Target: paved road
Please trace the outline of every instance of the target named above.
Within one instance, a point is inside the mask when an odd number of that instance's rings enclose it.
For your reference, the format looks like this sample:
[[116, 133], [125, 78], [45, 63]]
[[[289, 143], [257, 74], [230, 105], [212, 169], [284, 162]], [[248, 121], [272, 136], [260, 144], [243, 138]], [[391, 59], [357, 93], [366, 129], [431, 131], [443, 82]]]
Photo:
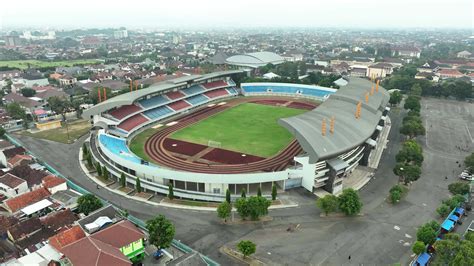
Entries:
[[[297, 208], [273, 210], [269, 212], [274, 221], [255, 224], [237, 225], [222, 225], [213, 213], [164, 208], [130, 200], [102, 189], [97, 190], [95, 185], [82, 173], [77, 158], [80, 142], [70, 145], [56, 143], [24, 137], [20, 138], [28, 149], [85, 188], [129, 211], [134, 215], [145, 220], [159, 213], [165, 215], [175, 223], [177, 230], [176, 238], [225, 265], [238, 263], [218, 252], [218, 248], [225, 244], [231, 244], [242, 239], [251, 239], [257, 243], [257, 256], [269, 264], [294, 265], [313, 264], [330, 265], [407, 263], [410, 258], [411, 246], [415, 237], [416, 227], [429, 220], [437, 218], [434, 211], [443, 198], [448, 197], [447, 184], [455, 179], [445, 181], [445, 175], [451, 175], [456, 160], [462, 159], [463, 153], [450, 156], [425, 148], [424, 174], [412, 187], [407, 197], [395, 206], [386, 203], [385, 199], [391, 186], [397, 183], [397, 177], [391, 172], [395, 162], [394, 157], [400, 147], [402, 136], [398, 133], [402, 115], [395, 109], [391, 113], [392, 127], [386, 152], [383, 154], [379, 168], [375, 173], [375, 178], [361, 190], [361, 196], [364, 203], [363, 216], [348, 218], [319, 218], [320, 213], [314, 205], [314, 196], [302, 189], [290, 190], [287, 196], [301, 203]], [[450, 138], [430, 138], [430, 131], [428, 127], [428, 143], [438, 143], [438, 145], [449, 145], [466, 136], [453, 134]], [[456, 111], [460, 103], [444, 101], [445, 107], [450, 110], [445, 118], [460, 116]], [[295, 232], [287, 232], [288, 226], [300, 224]], [[472, 122], [472, 117], [466, 116], [466, 123]], [[426, 143], [426, 138], [421, 138], [421, 143]], [[424, 103], [423, 108], [430, 108]], [[432, 99], [425, 102], [431, 103]]]

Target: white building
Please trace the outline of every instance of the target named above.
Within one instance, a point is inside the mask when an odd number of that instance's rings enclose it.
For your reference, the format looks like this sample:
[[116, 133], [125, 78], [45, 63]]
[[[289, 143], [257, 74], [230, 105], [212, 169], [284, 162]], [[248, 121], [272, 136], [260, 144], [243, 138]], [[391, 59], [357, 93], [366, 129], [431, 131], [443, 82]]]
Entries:
[[14, 175], [8, 173], [0, 177], [0, 193], [10, 198], [12, 198], [24, 193], [28, 191], [28, 187], [26, 181]]
[[123, 30], [118, 30], [113, 33], [115, 39], [120, 39], [127, 38], [128, 36], [128, 31], [125, 29], [121, 29]]

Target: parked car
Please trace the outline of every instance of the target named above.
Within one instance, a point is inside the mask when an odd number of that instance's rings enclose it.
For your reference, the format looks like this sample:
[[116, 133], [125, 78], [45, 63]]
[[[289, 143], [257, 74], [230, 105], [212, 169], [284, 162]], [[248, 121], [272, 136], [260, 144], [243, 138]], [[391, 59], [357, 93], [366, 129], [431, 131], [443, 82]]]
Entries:
[[153, 257], [157, 260], [158, 260], [164, 256], [164, 254], [162, 250], [161, 249], [157, 249], [153, 254]]

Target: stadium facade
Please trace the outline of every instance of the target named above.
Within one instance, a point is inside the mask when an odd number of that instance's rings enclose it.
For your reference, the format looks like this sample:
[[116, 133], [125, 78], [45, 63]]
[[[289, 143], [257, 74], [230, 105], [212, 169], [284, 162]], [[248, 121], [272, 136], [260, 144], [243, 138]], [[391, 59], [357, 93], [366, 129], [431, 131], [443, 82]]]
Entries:
[[[236, 196], [243, 187], [251, 194], [256, 193], [258, 187], [262, 188], [264, 195], [269, 195], [273, 184], [284, 190], [295, 187], [303, 187], [311, 192], [318, 188], [323, 188], [331, 193], [338, 193], [342, 188], [342, 180], [359, 165], [368, 165], [370, 158], [370, 154], [376, 146], [379, 135], [385, 124], [389, 95], [386, 90], [365, 79], [350, 78], [348, 84], [338, 90], [316, 86], [281, 83], [242, 83], [238, 89], [231, 76], [243, 73], [237, 70], [201, 75], [195, 75], [155, 84], [147, 88], [117, 96], [96, 105], [83, 113], [84, 119], [90, 119], [94, 126], [89, 141], [94, 158], [106, 166], [115, 179], [125, 172], [127, 183], [133, 186], [139, 176], [143, 188], [149, 192], [168, 194], [168, 184], [172, 183], [175, 188], [174, 193], [176, 197], [213, 201], [223, 201], [227, 188]], [[285, 168], [271, 171], [234, 171], [240, 166], [229, 166], [233, 171], [216, 172], [195, 170], [182, 170], [148, 162], [132, 153], [128, 147], [128, 141], [147, 128], [176, 121], [182, 116], [191, 115], [211, 106], [218, 106], [220, 102], [241, 96], [245, 97], [260, 96], [284, 96], [313, 99], [323, 102], [316, 108], [300, 115], [279, 120], [279, 124], [288, 129], [295, 137], [302, 149], [292, 160], [292, 164]], [[242, 165], [242, 169], [249, 167]]]

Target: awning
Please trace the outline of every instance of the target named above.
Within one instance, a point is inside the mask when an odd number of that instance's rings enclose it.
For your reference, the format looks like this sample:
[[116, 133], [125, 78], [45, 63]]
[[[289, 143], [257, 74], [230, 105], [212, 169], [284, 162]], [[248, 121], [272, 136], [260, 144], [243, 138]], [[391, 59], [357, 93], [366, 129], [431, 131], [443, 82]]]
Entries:
[[451, 215], [447, 218], [450, 220], [456, 222], [459, 220], [459, 217], [455, 215]]
[[425, 252], [418, 256], [417, 260], [416, 262], [420, 265], [422, 266], [427, 265], [431, 257], [428, 253]]
[[447, 231], [451, 231], [454, 227], [454, 222], [448, 219], [446, 220], [445, 220], [441, 226], [441, 228], [442, 228]]
[[24, 214], [29, 215], [46, 208], [52, 205], [53, 203], [47, 199], [44, 199], [40, 201], [26, 207], [20, 210], [24, 213]]
[[464, 214], [465, 210], [463, 208], [457, 207], [455, 210], [455, 212], [461, 215], [462, 216]]

